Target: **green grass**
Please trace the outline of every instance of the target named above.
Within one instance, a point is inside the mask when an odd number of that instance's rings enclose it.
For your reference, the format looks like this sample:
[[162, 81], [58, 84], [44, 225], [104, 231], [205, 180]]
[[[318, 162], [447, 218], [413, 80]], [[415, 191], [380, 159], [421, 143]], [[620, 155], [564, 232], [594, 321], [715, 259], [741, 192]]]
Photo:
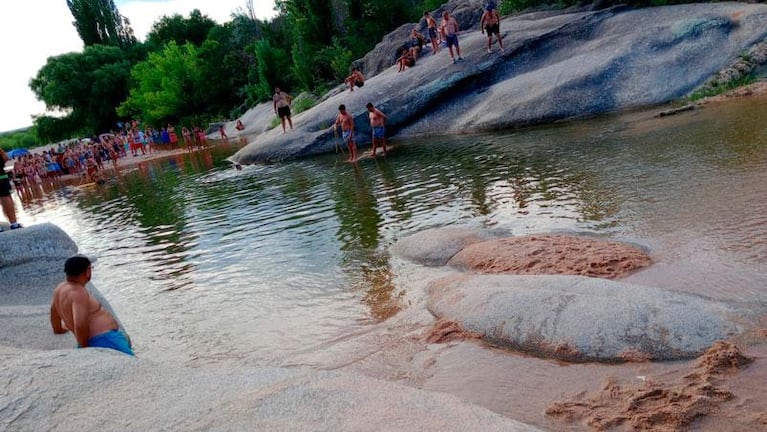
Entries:
[[683, 100], [687, 102], [695, 102], [702, 99], [723, 94], [731, 90], [754, 83], [757, 80], [755, 76], [751, 75], [745, 76], [722, 85], [712, 86], [708, 86], [702, 89], [696, 91]]

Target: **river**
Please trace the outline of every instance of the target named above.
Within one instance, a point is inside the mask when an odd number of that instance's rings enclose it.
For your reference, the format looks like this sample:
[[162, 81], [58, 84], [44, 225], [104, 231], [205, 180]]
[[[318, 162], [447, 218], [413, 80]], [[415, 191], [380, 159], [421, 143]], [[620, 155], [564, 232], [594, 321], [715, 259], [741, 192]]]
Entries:
[[[307, 365], [330, 369], [343, 367], [429, 389], [453, 393], [518, 419], [554, 428], [539, 408], [566, 391], [593, 388], [608, 365], [571, 366], [504, 353], [473, 343], [428, 348], [410, 338], [427, 324], [419, 284], [431, 272], [390, 257], [389, 248], [397, 239], [428, 228], [464, 224], [503, 229], [514, 235], [545, 232], [587, 233], [646, 246], [656, 264], [625, 280], [723, 299], [749, 301], [762, 300], [767, 292], [767, 109], [764, 100], [743, 99], [659, 119], [644, 111], [492, 134], [397, 139], [389, 157], [348, 165], [340, 153], [286, 163], [249, 166], [236, 172], [226, 160], [237, 148], [223, 144], [209, 151], [144, 164], [103, 187], [68, 187], [22, 205], [19, 219], [27, 225], [49, 221], [63, 228], [80, 246], [80, 251], [96, 259], [93, 281], [113, 305], [133, 339], [139, 357], [188, 365]], [[636, 376], [638, 366], [609, 369], [616, 376]], [[676, 368], [672, 365], [650, 370], [662, 373]], [[537, 397], [524, 396], [538, 387]]]

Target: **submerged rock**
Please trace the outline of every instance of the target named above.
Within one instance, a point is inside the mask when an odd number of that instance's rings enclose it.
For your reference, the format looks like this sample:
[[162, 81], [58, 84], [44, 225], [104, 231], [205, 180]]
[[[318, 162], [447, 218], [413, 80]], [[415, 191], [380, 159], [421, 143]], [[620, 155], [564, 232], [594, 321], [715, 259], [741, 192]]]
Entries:
[[387, 127], [389, 136], [412, 136], [487, 131], [566, 119], [661, 103], [682, 97], [731, 64], [744, 52], [767, 37], [767, 4], [707, 3], [635, 9], [617, 7], [605, 10], [554, 14], [521, 14], [504, 18], [501, 25], [506, 51], [486, 53], [487, 38], [474, 27], [461, 33], [459, 37], [464, 61], [454, 64], [444, 48], [434, 56], [427, 47], [415, 66], [399, 74], [393, 65], [367, 80], [364, 87], [352, 92], [344, 91], [329, 97], [311, 109], [293, 117], [295, 130], [283, 135], [281, 129], [261, 133], [231, 158], [238, 163], [289, 159], [333, 151], [339, 139], [330, 129], [341, 103], [355, 116], [359, 145], [370, 143], [370, 131], [365, 105], [370, 101], [388, 115]]
[[428, 308], [436, 317], [458, 321], [467, 331], [481, 333], [489, 343], [546, 357], [575, 361], [620, 361], [642, 358], [653, 360], [670, 360], [687, 359], [699, 355], [715, 342], [744, 331], [734, 320], [749, 314], [749, 310], [697, 296], [648, 287], [579, 276], [523, 276], [454, 274], [431, 283], [428, 289]]
[[468, 226], [450, 226], [425, 230], [399, 240], [391, 249], [394, 254], [419, 264], [430, 266], [444, 266], [456, 254], [469, 245], [497, 237], [502, 234], [491, 231]]

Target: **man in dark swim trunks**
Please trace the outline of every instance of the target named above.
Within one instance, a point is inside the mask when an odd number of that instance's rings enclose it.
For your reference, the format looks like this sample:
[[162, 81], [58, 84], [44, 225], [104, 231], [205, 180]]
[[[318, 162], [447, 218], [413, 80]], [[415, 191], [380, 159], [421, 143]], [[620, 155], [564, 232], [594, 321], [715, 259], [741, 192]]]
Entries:
[[64, 268], [67, 279], [55, 288], [50, 311], [50, 320], [54, 333], [61, 334], [71, 330], [74, 334], [79, 348], [92, 347], [110, 348], [134, 356], [129, 339], [120, 329], [117, 322], [114, 318], [87, 290], [85, 286], [91, 279], [92, 271], [91, 261], [86, 257], [77, 255], [66, 260]]
[[290, 95], [284, 92], [279, 88], [275, 88], [275, 92], [273, 99], [274, 112], [279, 115], [284, 133], [286, 133], [286, 119], [289, 124], [291, 131], [293, 128], [291, 116], [290, 105], [292, 99]]
[[487, 52], [492, 53], [492, 37], [495, 33], [500, 47], [500, 52], [504, 51], [502, 40], [499, 27], [500, 21], [500, 16], [492, 3], [486, 7], [480, 21], [480, 25], [482, 33], [487, 33], [488, 39]]
[[424, 18], [426, 22], [428, 31], [428, 35], [432, 45], [433, 54], [436, 54], [438, 51], [439, 37], [438, 39], [437, 25], [436, 20], [432, 17], [428, 11], [424, 11]]
[[350, 75], [345, 79], [345, 83], [349, 86], [350, 91], [354, 91], [355, 86], [359, 88], [363, 87], [365, 78], [361, 71], [357, 67], [353, 67]]
[[[460, 48], [457, 35], [460, 29], [458, 24], [455, 18], [451, 17], [447, 11], [444, 11], [440, 29], [442, 35], [447, 44], [449, 50], [450, 56], [454, 63], [458, 62], [463, 60], [460, 53]], [[454, 56], [453, 47], [455, 47], [455, 54]], [[457, 54], [457, 60], [455, 57]]]

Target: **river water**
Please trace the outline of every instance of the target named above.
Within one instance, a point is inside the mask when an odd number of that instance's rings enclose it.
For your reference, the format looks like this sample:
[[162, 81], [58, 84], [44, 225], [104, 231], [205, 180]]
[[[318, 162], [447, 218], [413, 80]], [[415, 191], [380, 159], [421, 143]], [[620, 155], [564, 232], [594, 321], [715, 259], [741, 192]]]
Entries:
[[[210, 151], [144, 164], [112, 183], [96, 188], [67, 188], [24, 204], [20, 220], [27, 224], [51, 222], [61, 226], [96, 263], [93, 282], [111, 302], [133, 338], [138, 356], [188, 365], [324, 365], [334, 369], [354, 354], [331, 347], [357, 339], [353, 351], [370, 353], [382, 339], [369, 336], [371, 331], [395, 333], [404, 316], [418, 316], [406, 331], [415, 331], [424, 321], [418, 286], [422, 270], [391, 257], [388, 248], [399, 238], [429, 228], [461, 224], [503, 229], [514, 235], [545, 232], [581, 232], [638, 243], [648, 248], [656, 264], [626, 280], [724, 299], [752, 301], [767, 295], [767, 104], [764, 100], [737, 100], [658, 120], [646, 111], [494, 134], [400, 139], [387, 159], [362, 161], [357, 167], [344, 163], [340, 154], [278, 164], [249, 166], [235, 172], [226, 160], [237, 148], [223, 144]], [[391, 370], [413, 359], [413, 349], [397, 350], [359, 369], [371, 374], [402, 380], [416, 386], [455, 393], [500, 412], [545, 425], [540, 411], [528, 415], [505, 404], [526, 404], [521, 393], [514, 394], [515, 380], [497, 377], [510, 362], [534, 372], [526, 385], [546, 387], [546, 378], [566, 379], [568, 367], [499, 354], [475, 344], [461, 344], [438, 355], [430, 372], [409, 380], [420, 372]], [[581, 366], [573, 390], [603, 373], [599, 366]], [[464, 380], [469, 361], [490, 372]], [[494, 386], [509, 397], [493, 396], [485, 390]], [[535, 409], [558, 391], [545, 392]], [[317, 360], [328, 354], [332, 361]]]

